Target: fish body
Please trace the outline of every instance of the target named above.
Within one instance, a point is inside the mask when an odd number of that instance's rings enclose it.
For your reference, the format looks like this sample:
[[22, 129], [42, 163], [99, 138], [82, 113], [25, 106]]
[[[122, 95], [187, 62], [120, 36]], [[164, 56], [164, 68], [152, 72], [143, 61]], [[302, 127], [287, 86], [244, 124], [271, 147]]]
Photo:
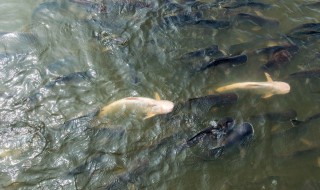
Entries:
[[187, 53], [182, 56], [183, 59], [188, 59], [198, 57], [211, 56], [215, 54], [220, 53], [220, 51], [217, 45], [213, 45], [207, 48], [203, 49], [202, 49]]
[[257, 15], [245, 13], [238, 13], [236, 19], [239, 20], [248, 20], [262, 27], [264, 26], [273, 27], [279, 27], [279, 21], [272, 18], [268, 18]]
[[220, 139], [229, 134], [235, 123], [235, 121], [233, 118], [229, 117], [225, 117], [218, 122], [216, 126], [214, 125], [208, 127], [198, 133], [191, 138], [187, 140], [185, 146], [182, 148], [191, 147], [197, 144], [207, 136], [211, 136], [215, 139]]
[[98, 117], [101, 118], [105, 116], [106, 115], [110, 115], [115, 113], [124, 112], [128, 110], [134, 112], [146, 114], [145, 120], [147, 118], [148, 118], [152, 117], [156, 115], [169, 113], [173, 110], [174, 104], [173, 102], [165, 100], [158, 100], [150, 98], [142, 97], [128, 97], [116, 101], [111, 103], [111, 104], [105, 106], [101, 109], [99, 114]]
[[309, 117], [304, 120], [300, 121], [301, 120], [292, 119], [291, 121], [293, 125], [307, 124], [308, 123], [312, 121], [316, 120], [320, 118], [320, 113], [317, 113]]
[[222, 146], [226, 148], [234, 145], [238, 143], [240, 143], [240, 144], [247, 138], [253, 135], [254, 133], [254, 129], [252, 125], [253, 124], [247, 123], [249, 122], [244, 122], [237, 126], [233, 128], [233, 129], [222, 142]]
[[235, 2], [237, 3], [233, 3], [228, 5], [224, 5], [223, 8], [230, 9], [234, 9], [242, 7], [247, 7], [261, 9], [261, 10], [268, 9], [272, 7], [272, 5], [258, 2]]
[[246, 55], [242, 54], [242, 55], [231, 56], [227, 57], [222, 57], [214, 60], [207, 63], [202, 64], [200, 67], [196, 68], [196, 71], [203, 71], [210, 68], [215, 67], [219, 65], [226, 64], [230, 64], [228, 65], [234, 66], [242, 64], [244, 64], [247, 60], [248, 59]]
[[292, 73], [289, 75], [290, 77], [303, 78], [315, 78], [320, 77], [320, 69], [315, 69], [313, 70], [309, 70], [303, 71]]
[[284, 82], [274, 81], [271, 78], [269, 74], [265, 73], [268, 81], [266, 82], [246, 82], [236, 83], [218, 88], [214, 91], [221, 93], [219, 92], [225, 92], [239, 90], [249, 90], [254, 92], [258, 94], [263, 94], [263, 98], [268, 98], [276, 94], [286, 94], [290, 92], [290, 86], [289, 84]]
[[283, 111], [268, 112], [256, 115], [251, 116], [250, 118], [256, 120], [264, 119], [269, 121], [278, 122], [284, 122], [291, 121], [296, 118], [297, 114], [295, 110], [291, 109]]

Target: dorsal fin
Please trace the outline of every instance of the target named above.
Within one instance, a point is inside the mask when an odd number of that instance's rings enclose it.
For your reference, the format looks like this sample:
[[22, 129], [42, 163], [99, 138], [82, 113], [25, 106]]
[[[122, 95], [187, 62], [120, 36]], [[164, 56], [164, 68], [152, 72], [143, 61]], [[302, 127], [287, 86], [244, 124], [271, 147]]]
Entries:
[[154, 94], [154, 98], [157, 100], [161, 100], [160, 96], [158, 92], [155, 92]]
[[265, 76], [266, 76], [268, 82], [273, 82], [272, 78], [271, 77], [268, 73], [265, 72]]

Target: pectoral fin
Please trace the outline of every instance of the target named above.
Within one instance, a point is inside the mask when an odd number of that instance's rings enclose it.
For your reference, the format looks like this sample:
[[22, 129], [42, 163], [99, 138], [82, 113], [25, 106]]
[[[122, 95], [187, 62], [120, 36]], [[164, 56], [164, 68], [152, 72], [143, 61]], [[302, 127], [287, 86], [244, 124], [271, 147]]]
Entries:
[[266, 76], [268, 82], [273, 82], [272, 78], [271, 77], [268, 73], [265, 72], [265, 76]]
[[151, 113], [147, 113], [145, 117], [143, 118], [144, 120], [152, 117], [156, 115], [157, 114]]
[[266, 94], [261, 97], [264, 98], [265, 98], [265, 99], [270, 97], [274, 95], [275, 94], [269, 93]]

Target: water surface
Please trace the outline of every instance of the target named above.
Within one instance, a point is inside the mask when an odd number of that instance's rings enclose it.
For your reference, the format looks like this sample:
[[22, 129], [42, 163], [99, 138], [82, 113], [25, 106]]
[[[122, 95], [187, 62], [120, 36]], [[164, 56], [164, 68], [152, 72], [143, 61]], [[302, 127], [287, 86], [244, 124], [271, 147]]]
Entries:
[[[289, 78], [290, 73], [319, 68], [319, 28], [311, 35], [295, 41], [299, 49], [290, 59], [290, 63], [267, 70], [274, 80], [285, 81], [291, 85], [291, 93], [266, 99], [261, 99], [259, 95], [245, 92], [237, 92], [238, 100], [236, 104], [219, 107], [204, 112], [179, 109], [173, 113], [144, 120], [134, 115], [126, 115], [106, 119], [101, 122], [95, 120], [95, 112], [101, 107], [113, 101], [130, 96], [153, 97], [156, 91], [163, 98], [177, 103], [193, 98], [208, 95], [209, 91], [226, 84], [245, 81], [266, 81], [262, 67], [271, 58], [267, 55], [255, 54], [255, 50], [288, 43], [288, 38], [284, 36], [295, 27], [307, 23], [320, 23], [319, 6], [310, 1], [287, 0], [281, 1], [256, 1], [269, 6], [263, 7], [246, 6], [231, 9], [223, 8], [236, 1], [202, 1], [196, 5], [194, 1], [136, 1], [132, 0], [114, 1], [110, 0], [100, 1], [63, 0], [51, 1], [38, 0], [10, 1], [0, 0], [1, 9], [0, 26], [0, 142], [0, 183], [2, 189], [211, 189], [320, 189], [319, 119], [317, 118], [293, 127], [289, 119], [272, 119], [263, 114], [273, 112], [296, 111], [296, 119], [303, 120], [320, 112], [319, 77], [307, 78]], [[225, 152], [221, 157], [214, 159], [206, 154], [208, 147], [187, 149], [178, 154], [174, 148], [208, 125], [211, 121], [220, 119], [225, 116], [234, 117], [238, 123], [245, 121], [251, 122], [255, 130], [255, 136], [251, 144], [241, 153], [236, 147]], [[248, 60], [244, 64], [233, 66], [225, 64], [199, 72], [194, 72], [198, 65], [210, 59], [246, 53]], [[231, 21], [229, 27], [182, 23], [169, 21], [168, 17], [181, 15], [185, 18]], [[217, 45], [221, 52], [206, 57], [182, 58], [184, 54], [209, 47]], [[258, 23], [235, 17], [240, 13], [254, 14], [273, 19], [271, 23]]]

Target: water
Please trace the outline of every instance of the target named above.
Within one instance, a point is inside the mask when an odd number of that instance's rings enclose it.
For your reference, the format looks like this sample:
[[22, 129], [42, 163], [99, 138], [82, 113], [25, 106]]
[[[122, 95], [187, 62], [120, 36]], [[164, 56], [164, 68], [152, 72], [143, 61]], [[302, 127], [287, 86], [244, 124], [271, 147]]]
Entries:
[[[299, 43], [299, 52], [293, 55], [289, 64], [268, 71], [273, 79], [290, 83], [291, 93], [262, 100], [258, 95], [238, 91], [238, 102], [206, 112], [192, 113], [182, 110], [166, 116], [158, 116], [145, 121], [131, 114], [98, 122], [93, 117], [97, 109], [113, 101], [129, 96], [153, 97], [156, 91], [163, 98], [177, 103], [188, 99], [207, 95], [208, 91], [229, 83], [245, 81], [266, 81], [261, 65], [266, 63], [268, 57], [249, 53], [257, 49], [284, 43], [283, 36], [296, 26], [306, 23], [318, 23], [320, 18], [318, 5], [306, 6], [312, 1], [260, 1], [272, 6], [265, 9], [245, 7], [234, 9], [228, 15], [223, 6], [233, 1], [220, 1], [218, 5], [196, 10], [187, 6], [168, 6], [165, 1], [106, 1], [106, 6], [99, 1], [51, 1], [34, 0], [26, 1], [2, 1], [0, 24], [0, 79], [0, 122], [0, 183], [2, 189], [102, 189], [107, 187], [117, 189], [314, 189], [320, 189], [319, 120], [315, 119], [292, 128], [290, 121], [274, 121], [266, 116], [251, 117], [268, 112], [295, 110], [298, 119], [303, 120], [319, 112], [319, 78], [303, 79], [291, 79], [287, 77], [290, 73], [319, 67], [319, 35], [315, 34], [309, 43]], [[238, 122], [247, 121], [253, 124], [256, 134], [250, 146], [241, 152], [236, 148], [229, 150], [218, 159], [206, 157], [206, 147], [189, 149], [178, 154], [174, 148], [214, 121], [225, 116], [234, 117]], [[192, 72], [194, 68], [209, 58], [179, 59], [183, 54], [217, 44], [221, 52], [213, 56], [217, 58], [223, 55], [246, 53], [249, 60], [244, 64], [233, 67], [222, 65], [197, 73]], [[218, 29], [197, 25], [165, 25], [164, 17], [187, 13], [199, 18], [216, 19], [231, 19], [231, 28]], [[234, 20], [238, 12], [262, 15], [279, 21], [279, 26], [260, 25], [242, 20]]]

